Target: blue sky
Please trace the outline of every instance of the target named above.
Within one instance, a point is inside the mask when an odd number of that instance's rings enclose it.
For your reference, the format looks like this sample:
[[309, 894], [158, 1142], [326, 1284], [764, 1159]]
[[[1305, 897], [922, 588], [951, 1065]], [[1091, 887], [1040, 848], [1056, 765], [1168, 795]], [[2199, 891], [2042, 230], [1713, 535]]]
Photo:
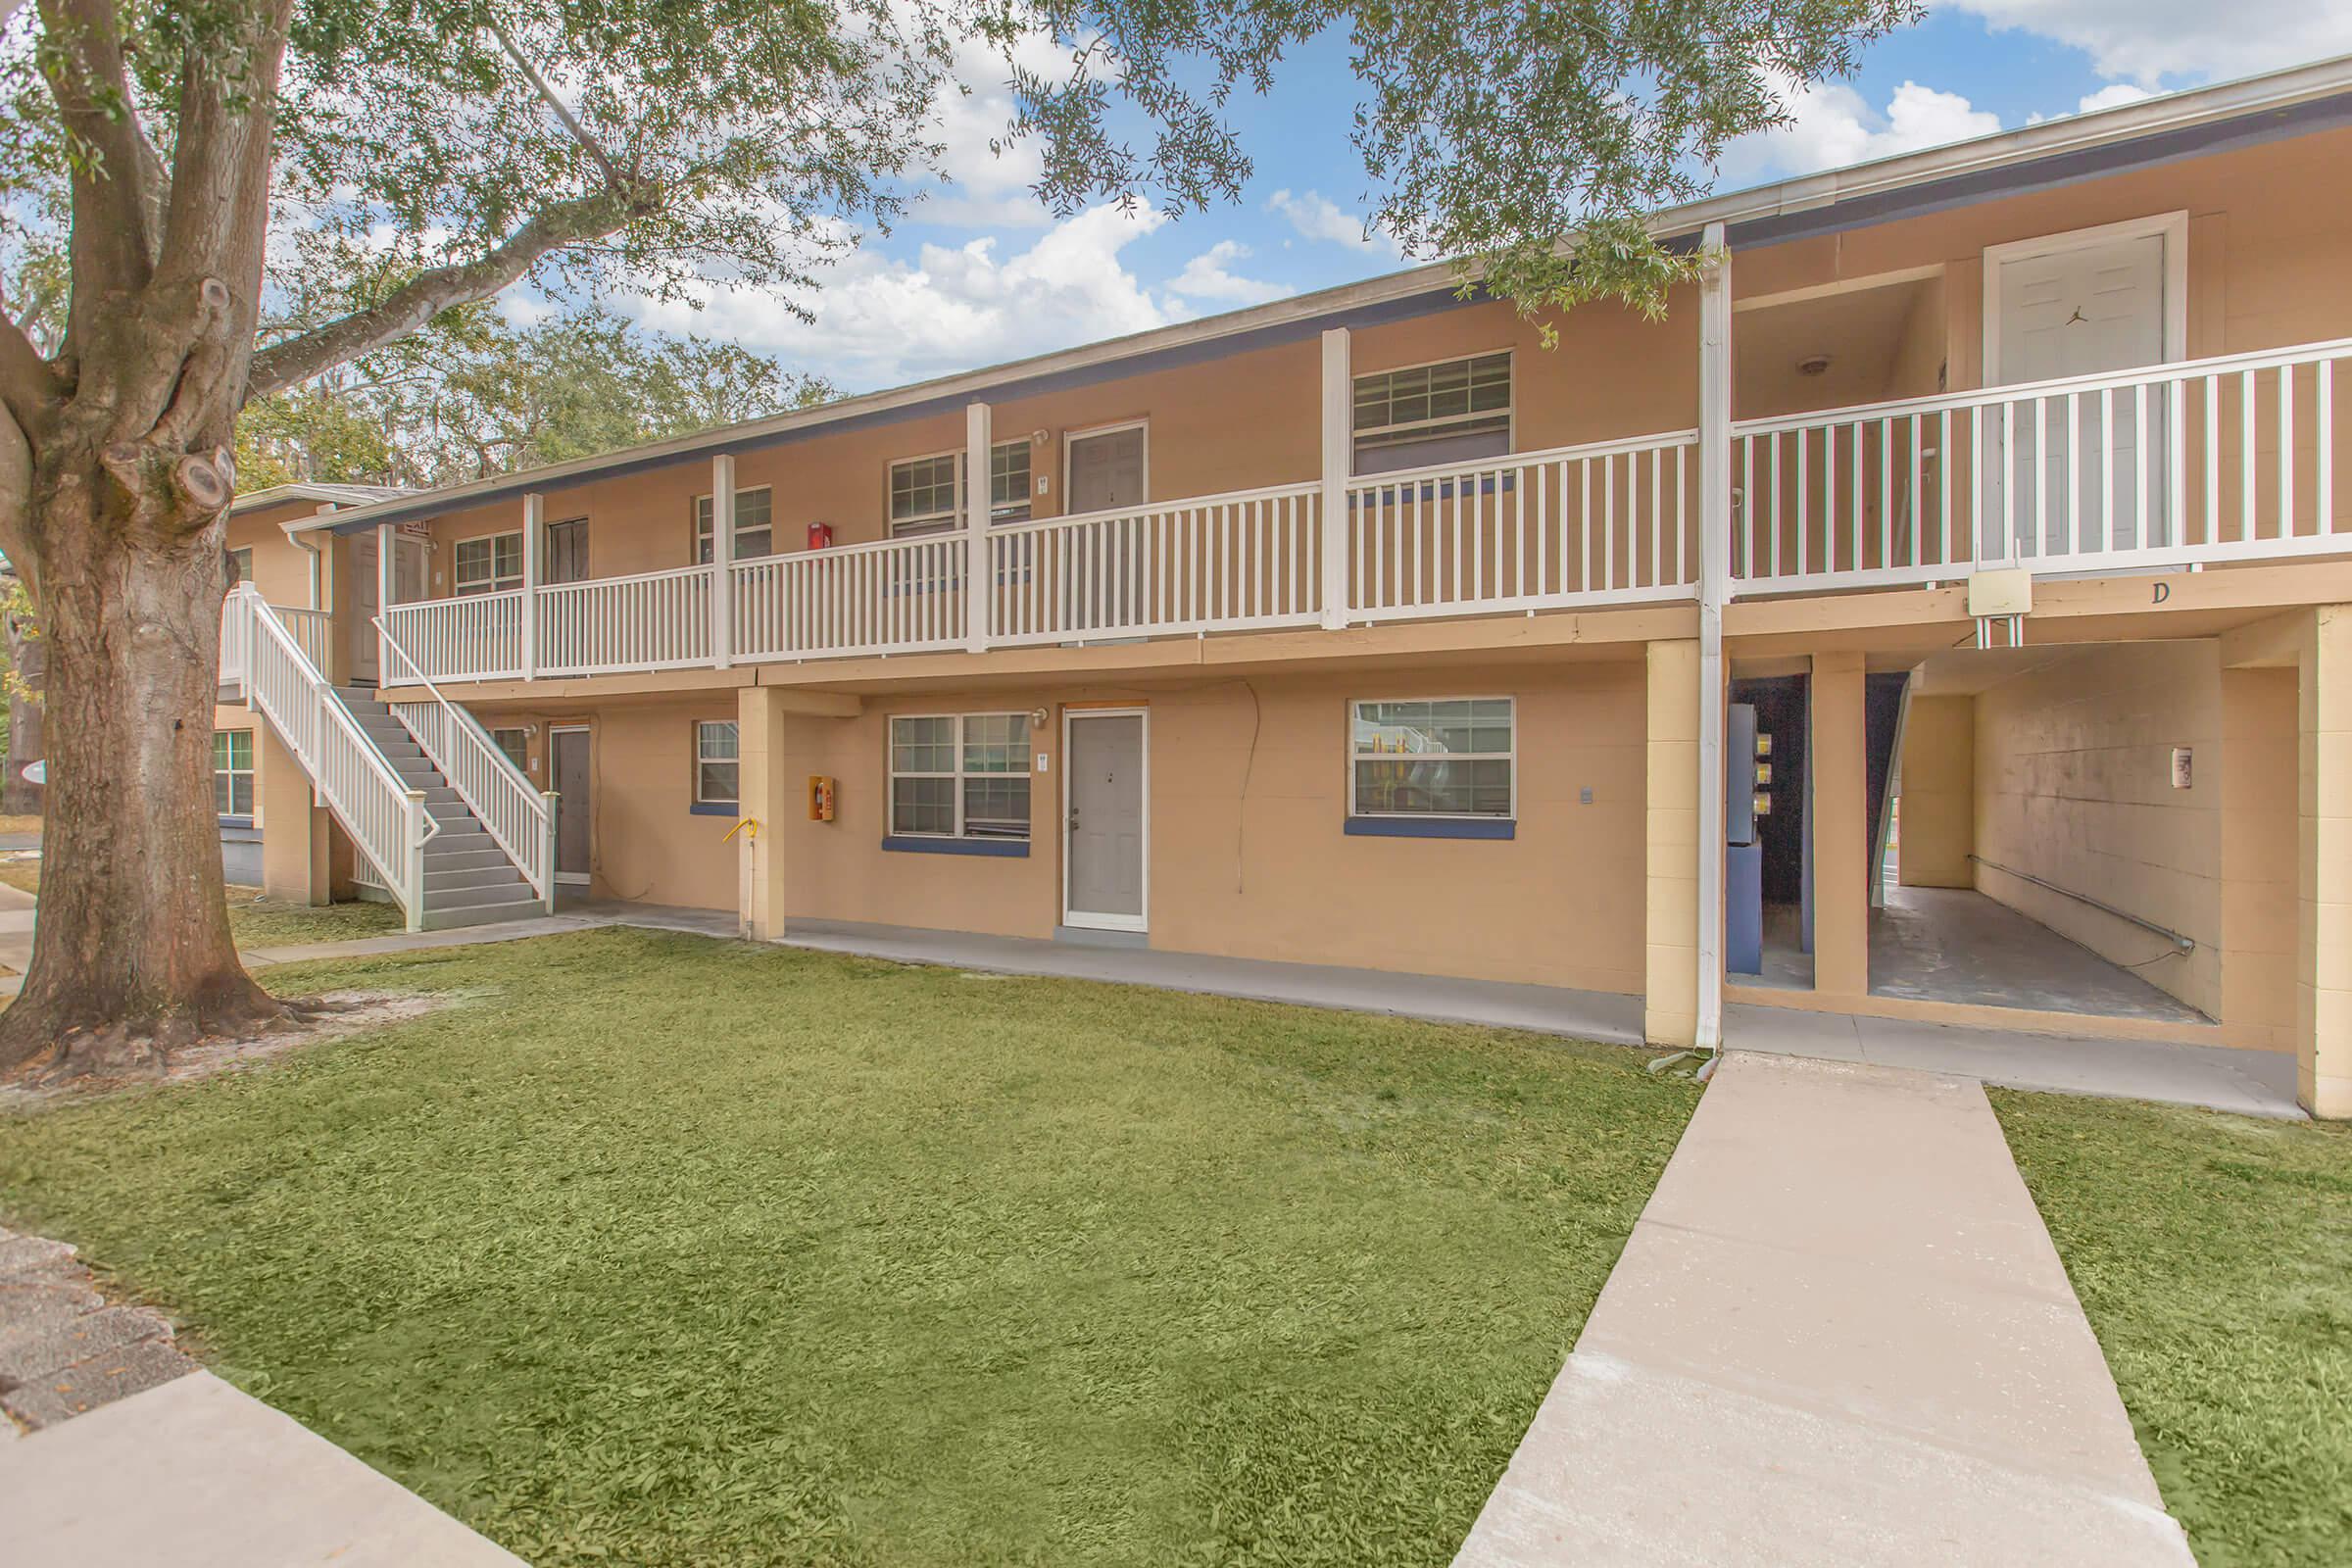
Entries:
[[[1275, 97], [1239, 104], [1236, 120], [1256, 171], [1241, 202], [1174, 220], [1100, 209], [1057, 221], [1027, 194], [1031, 160], [989, 156], [985, 142], [1004, 122], [1004, 99], [985, 92], [938, 106], [951, 174], [907, 222], [827, 270], [808, 324], [760, 292], [710, 292], [703, 310], [633, 305], [651, 324], [740, 341], [853, 391], [869, 390], [1118, 335], [1377, 274], [1404, 265], [1393, 247], [1361, 237], [1364, 174], [1347, 136], [1356, 91], [1343, 41], [1328, 40], [1286, 66]], [[2352, 50], [2352, 0], [1954, 0], [1866, 52], [1856, 77], [1801, 98], [1793, 129], [1734, 147], [1716, 181], [1720, 190], [1938, 144], [2100, 106]]]

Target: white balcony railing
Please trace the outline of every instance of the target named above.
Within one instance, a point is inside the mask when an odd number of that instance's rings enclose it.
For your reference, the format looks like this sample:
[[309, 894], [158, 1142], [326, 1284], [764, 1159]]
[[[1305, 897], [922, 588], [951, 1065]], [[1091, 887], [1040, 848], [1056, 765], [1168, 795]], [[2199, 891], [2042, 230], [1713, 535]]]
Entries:
[[[1685, 430], [1331, 482], [1305, 482], [992, 527], [976, 543], [962, 530], [785, 555], [710, 566], [539, 588], [528, 617], [518, 591], [393, 607], [385, 629], [434, 680], [579, 674], [1026, 645], [1630, 605], [1695, 598], [1702, 555], [1699, 432]], [[1725, 550], [1733, 596], [1817, 592], [1954, 579], [1990, 564], [2081, 573], [2352, 552], [2352, 518], [2341, 514], [2333, 474], [2352, 416], [2339, 418], [2333, 382], [2352, 339], [2281, 350], [1733, 423], [1725, 429], [1734, 498]], [[222, 679], [246, 654], [224, 620]]]
[[537, 673], [575, 675], [700, 666], [710, 662], [712, 566], [697, 566], [644, 575], [587, 580], [541, 588], [536, 607]]
[[1349, 619], [1380, 620], [1637, 602], [1690, 596], [1697, 568], [1695, 430], [1401, 471], [1350, 483]]
[[[248, 585], [239, 585], [223, 600], [219, 680], [221, 686], [242, 687], [253, 656], [251, 618], [239, 604], [239, 596], [256, 592]], [[326, 612], [271, 606], [270, 611], [313, 666], [323, 672], [331, 667], [330, 645], [333, 629], [331, 614]]]
[[1862, 587], [1953, 578], [1985, 566], [2020, 565], [2041, 572], [2082, 573], [2352, 551], [2352, 520], [2339, 514], [2332, 476], [2340, 430], [2332, 386], [2338, 365], [2352, 357], [2352, 340], [1734, 424], [1732, 571], [1742, 594]]
[[521, 589], [394, 605], [383, 615], [385, 631], [412, 658], [420, 673], [431, 678], [508, 679], [523, 674], [523, 595]]
[[734, 656], [746, 660], [774, 660], [962, 648], [966, 643], [965, 544], [960, 533], [933, 535], [761, 558], [733, 565]]
[[1303, 483], [990, 528], [986, 540], [992, 643], [1012, 645], [1279, 627], [1313, 623], [1321, 614], [1319, 486]]

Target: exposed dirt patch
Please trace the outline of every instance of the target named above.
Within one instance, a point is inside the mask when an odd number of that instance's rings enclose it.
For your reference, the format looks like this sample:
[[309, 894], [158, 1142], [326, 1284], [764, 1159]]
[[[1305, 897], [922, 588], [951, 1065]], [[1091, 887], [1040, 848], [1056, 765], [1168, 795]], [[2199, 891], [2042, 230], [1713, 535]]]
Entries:
[[112, 1076], [86, 1075], [60, 1082], [43, 1082], [43, 1062], [35, 1060], [12, 1081], [0, 1082], [0, 1109], [36, 1109], [53, 1103], [83, 1101], [128, 1090], [196, 1081], [260, 1065], [290, 1052], [330, 1043], [374, 1028], [426, 1015], [460, 999], [447, 995], [344, 991], [286, 1001], [292, 1010], [286, 1018], [251, 1035], [209, 1037], [171, 1052], [164, 1070]]

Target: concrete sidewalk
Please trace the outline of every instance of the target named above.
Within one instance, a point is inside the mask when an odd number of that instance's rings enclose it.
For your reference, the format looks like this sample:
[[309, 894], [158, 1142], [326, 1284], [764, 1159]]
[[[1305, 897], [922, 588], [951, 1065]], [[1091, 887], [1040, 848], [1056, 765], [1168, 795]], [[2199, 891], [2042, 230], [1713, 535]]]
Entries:
[[1937, 1564], [2194, 1565], [2180, 1529], [2166, 1513], [2104, 1361], [1979, 1083], [1923, 1073], [1736, 1053], [1725, 1058], [1553, 1387], [1456, 1559], [1458, 1568], [1533, 1568], [1574, 1564]]
[[70, 1564], [76, 1568], [278, 1568], [330, 1563], [337, 1568], [519, 1568], [517, 1558], [285, 1415], [207, 1373], [197, 1371], [0, 1446], [0, 1558], [26, 1568]]

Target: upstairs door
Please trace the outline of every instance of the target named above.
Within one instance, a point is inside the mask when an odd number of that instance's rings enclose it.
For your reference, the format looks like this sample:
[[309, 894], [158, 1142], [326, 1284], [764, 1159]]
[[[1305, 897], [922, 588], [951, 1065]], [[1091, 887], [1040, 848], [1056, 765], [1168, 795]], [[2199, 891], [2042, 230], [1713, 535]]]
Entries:
[[[2006, 385], [2142, 368], [2179, 357], [2179, 303], [2167, 297], [2180, 261], [2171, 251], [2181, 242], [2179, 224], [2107, 237], [2104, 229], [2081, 241], [2055, 235], [2044, 248], [1999, 247], [1987, 254], [1993, 382]], [[2149, 387], [2142, 395], [2127, 388], [2102, 398], [2097, 391], [2015, 405], [2012, 449], [1992, 476], [1992, 498], [2011, 507], [2013, 538], [2020, 561], [2169, 543], [2165, 440], [2170, 418], [2168, 390]]]
[[371, 531], [352, 537], [348, 554], [354, 575], [354, 613], [349, 630], [351, 670], [356, 683], [371, 685], [380, 683], [379, 648], [374, 620], [379, 612], [378, 541]]
[[[1108, 521], [1070, 538], [1064, 624], [1080, 630], [1132, 628], [1145, 619], [1146, 551], [1138, 525]], [[1137, 423], [1072, 434], [1066, 446], [1065, 514], [1086, 514], [1139, 507], [1148, 499], [1147, 426]]]
[[1140, 709], [1070, 711], [1065, 717], [1064, 923], [1070, 926], [1141, 932], [1147, 929], [1148, 798], [1147, 713]]

